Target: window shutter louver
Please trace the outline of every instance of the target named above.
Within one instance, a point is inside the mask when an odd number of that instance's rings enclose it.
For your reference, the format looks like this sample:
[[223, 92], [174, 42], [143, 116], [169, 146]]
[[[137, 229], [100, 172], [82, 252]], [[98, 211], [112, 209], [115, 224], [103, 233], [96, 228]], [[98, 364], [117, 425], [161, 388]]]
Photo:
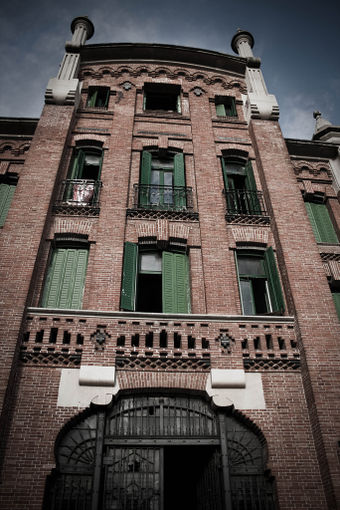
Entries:
[[80, 309], [81, 307], [85, 280], [87, 266], [88, 250], [86, 249], [57, 248], [53, 251], [51, 263], [47, 275], [41, 306], [49, 308], [73, 308]]
[[136, 282], [137, 271], [138, 249], [138, 245], [134, 243], [129, 242], [125, 242], [124, 248], [123, 271], [122, 278], [121, 301], [120, 305], [122, 309], [130, 311], [135, 311]]
[[322, 243], [338, 244], [338, 239], [330, 217], [327, 208], [326, 204], [321, 204], [310, 202], [305, 202], [306, 209], [308, 214], [315, 237], [317, 242]]
[[275, 259], [274, 253], [272, 247], [269, 247], [265, 252], [265, 258], [266, 268], [268, 275], [268, 283], [270, 296], [274, 313], [284, 313], [284, 300], [280, 281]]
[[163, 252], [162, 257], [162, 305], [163, 313], [190, 313], [190, 292], [189, 283], [188, 260], [186, 255], [177, 253]]
[[3, 226], [5, 222], [11, 203], [14, 193], [16, 187], [17, 186], [4, 183], [0, 183], [0, 226]]
[[183, 188], [180, 190], [175, 190], [174, 197], [175, 201], [175, 205], [177, 209], [182, 209], [186, 207], [185, 179], [184, 157], [182, 153], [179, 153], [174, 156], [174, 186]]
[[87, 268], [88, 256], [88, 249], [78, 249], [76, 255], [77, 255], [75, 263], [73, 281], [73, 289], [71, 301], [70, 308], [75, 309], [79, 309], [82, 307], [82, 303], [85, 285], [86, 272]]

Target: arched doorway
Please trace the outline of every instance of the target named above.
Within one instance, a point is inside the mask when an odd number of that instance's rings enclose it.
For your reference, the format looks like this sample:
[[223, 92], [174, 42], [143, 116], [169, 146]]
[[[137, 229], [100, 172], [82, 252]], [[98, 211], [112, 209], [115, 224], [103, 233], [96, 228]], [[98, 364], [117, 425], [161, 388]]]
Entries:
[[44, 509], [55, 510], [173, 510], [271, 510], [275, 508], [272, 483], [265, 477], [265, 448], [261, 436], [232, 415], [213, 410], [209, 402], [198, 395], [184, 396], [180, 394], [121, 395], [108, 407], [99, 407], [88, 411], [61, 432], [56, 443], [56, 454], [57, 468], [47, 481]]

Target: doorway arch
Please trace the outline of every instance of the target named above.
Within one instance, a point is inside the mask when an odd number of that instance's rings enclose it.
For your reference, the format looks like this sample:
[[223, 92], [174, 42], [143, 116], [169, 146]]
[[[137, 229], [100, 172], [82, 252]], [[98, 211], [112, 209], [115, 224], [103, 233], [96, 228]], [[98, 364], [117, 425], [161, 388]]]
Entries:
[[213, 409], [210, 402], [200, 394], [163, 393], [120, 393], [108, 407], [96, 406], [83, 412], [64, 427], [58, 436], [55, 447], [56, 468], [47, 480], [44, 506], [45, 510], [169, 510], [175, 508], [179, 510], [275, 510], [273, 483], [265, 476], [266, 458], [265, 441], [259, 430], [245, 423], [234, 413]]

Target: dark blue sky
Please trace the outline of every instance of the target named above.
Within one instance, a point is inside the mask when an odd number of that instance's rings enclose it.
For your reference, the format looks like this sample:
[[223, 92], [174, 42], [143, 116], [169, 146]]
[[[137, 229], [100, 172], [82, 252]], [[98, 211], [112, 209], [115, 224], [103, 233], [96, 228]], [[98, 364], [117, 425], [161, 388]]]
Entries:
[[262, 59], [262, 69], [269, 93], [276, 94], [280, 107], [280, 123], [285, 136], [310, 139], [314, 128], [313, 110], [319, 109], [326, 118], [336, 125], [340, 125], [340, 74], [339, 55], [340, 43], [338, 25], [340, 6], [338, 1], [308, 2], [304, 0], [286, 1], [280, 0], [264, 1], [194, 0], [165, 2], [161, 0], [101, 0], [93, 1], [83, 0], [51, 2], [47, 0], [32, 0], [26, 3], [18, 0], [4, 2], [0, 21], [1, 66], [0, 87], [0, 116], [39, 117], [42, 108], [44, 92], [49, 78], [57, 75], [59, 65], [63, 56], [65, 41], [71, 39], [70, 24], [73, 18], [80, 15], [87, 15], [95, 25], [95, 35], [88, 43], [131, 42], [156, 42], [182, 45], [214, 50], [232, 54], [230, 40], [238, 28], [250, 31], [255, 38], [254, 55]]

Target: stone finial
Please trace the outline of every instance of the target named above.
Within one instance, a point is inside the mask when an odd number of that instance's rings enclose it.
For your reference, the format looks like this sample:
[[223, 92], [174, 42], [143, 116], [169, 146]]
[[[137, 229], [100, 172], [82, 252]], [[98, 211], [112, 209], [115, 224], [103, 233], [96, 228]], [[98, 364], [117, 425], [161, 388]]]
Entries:
[[313, 116], [316, 121], [315, 125], [314, 134], [318, 133], [324, 129], [325, 128], [332, 125], [331, 122], [330, 122], [322, 117], [322, 115], [320, 111], [314, 111], [313, 114]]
[[253, 57], [252, 49], [254, 45], [254, 38], [250, 32], [238, 29], [236, 33], [233, 37], [231, 42], [231, 46], [234, 52], [238, 54], [242, 57]]
[[71, 29], [73, 36], [71, 41], [66, 42], [66, 49], [67, 51], [78, 49], [85, 44], [85, 42], [93, 36], [94, 32], [94, 25], [87, 16], [81, 16], [73, 19], [71, 23]]

